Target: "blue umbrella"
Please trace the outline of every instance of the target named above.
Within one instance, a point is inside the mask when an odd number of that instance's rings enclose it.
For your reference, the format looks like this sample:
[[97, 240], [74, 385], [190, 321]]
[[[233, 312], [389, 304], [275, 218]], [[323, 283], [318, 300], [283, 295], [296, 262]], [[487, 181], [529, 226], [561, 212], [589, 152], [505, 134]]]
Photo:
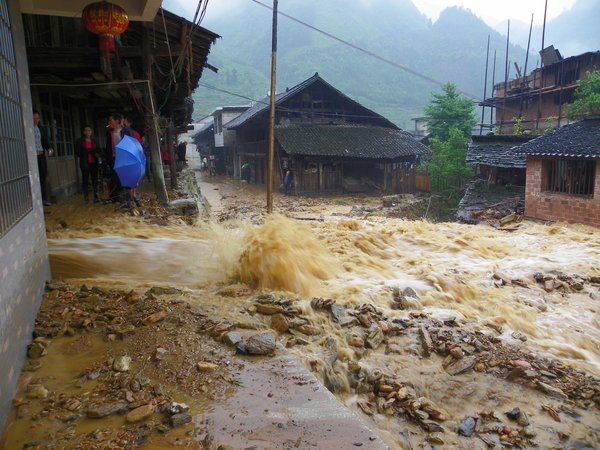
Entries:
[[125, 135], [115, 147], [115, 158], [114, 169], [120, 180], [122, 186], [132, 188], [136, 187], [145, 174], [145, 169], [146, 159], [141, 144], [135, 138]]

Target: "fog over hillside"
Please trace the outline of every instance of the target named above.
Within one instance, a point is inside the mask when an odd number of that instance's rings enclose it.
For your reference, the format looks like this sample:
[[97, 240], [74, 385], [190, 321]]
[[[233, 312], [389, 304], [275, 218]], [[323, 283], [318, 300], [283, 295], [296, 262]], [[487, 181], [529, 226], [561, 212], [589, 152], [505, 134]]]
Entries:
[[[489, 72], [487, 94], [491, 89], [493, 56], [496, 51], [496, 82], [505, 78], [506, 32], [497, 32], [469, 10], [455, 7], [444, 10], [435, 22], [419, 11], [411, 0], [364, 0], [353, 2], [342, 0], [279, 0], [280, 12], [327, 32], [381, 58], [377, 59], [280, 15], [279, 20], [277, 74], [278, 92], [299, 83], [317, 72], [326, 80], [351, 97], [407, 129], [412, 127], [411, 117], [422, 115], [423, 107], [429, 103], [432, 91], [439, 91], [439, 84], [452, 81], [466, 94], [478, 101], [483, 95], [487, 36], [491, 38]], [[211, 15], [212, 2], [202, 25], [222, 36], [212, 50], [209, 59], [210, 64], [219, 68], [218, 74], [205, 70], [201, 81], [202, 85], [195, 93], [195, 118], [199, 119], [221, 105], [238, 105], [262, 98], [269, 91], [272, 11], [251, 0], [227, 0], [228, 12]], [[597, 8], [595, 0], [578, 0], [573, 8], [547, 24], [546, 44], [553, 44], [568, 56], [567, 49], [576, 45], [573, 33], [550, 31], [559, 28], [563, 30], [568, 26], [584, 28], [581, 9]], [[509, 51], [509, 77], [515, 76], [514, 62], [523, 67], [528, 28], [527, 23], [524, 42], [515, 24]], [[540, 44], [532, 37], [532, 50], [528, 70], [535, 67]], [[165, 6], [181, 14], [191, 15], [178, 7], [176, 0], [170, 0]], [[566, 36], [564, 48], [553, 36]], [[424, 78], [430, 78], [440, 82], [434, 84]], [[261, 0], [267, 6], [273, 2]]]

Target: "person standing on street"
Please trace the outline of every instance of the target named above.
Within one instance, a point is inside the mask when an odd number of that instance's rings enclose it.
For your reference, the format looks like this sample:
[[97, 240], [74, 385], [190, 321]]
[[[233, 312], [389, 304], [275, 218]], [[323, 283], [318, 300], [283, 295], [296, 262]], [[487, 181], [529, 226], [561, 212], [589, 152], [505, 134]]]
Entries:
[[177, 155], [177, 171], [181, 171], [186, 164], [186, 158], [187, 142], [183, 141], [178, 144], [176, 149]]
[[96, 139], [93, 137], [92, 128], [87, 124], [83, 129], [83, 136], [78, 139], [75, 146], [76, 154], [79, 159], [79, 163], [82, 175], [82, 190], [85, 203], [89, 203], [89, 197], [88, 190], [90, 177], [91, 180], [94, 203], [99, 203], [98, 192], [98, 151]]
[[108, 163], [112, 170], [111, 175], [109, 199], [114, 203], [118, 203], [120, 199], [122, 191], [122, 187], [118, 175], [114, 170], [115, 154], [116, 145], [120, 142], [123, 136], [127, 135], [131, 137], [134, 137], [132, 128], [122, 128], [122, 115], [115, 113], [111, 113], [108, 118], [108, 129], [106, 145], [106, 151], [105, 156]]
[[290, 195], [292, 191], [293, 183], [293, 176], [290, 170], [287, 170], [285, 174], [283, 182], [285, 195]]
[[53, 150], [50, 146], [47, 135], [47, 131], [45, 127], [41, 127], [40, 124], [41, 117], [38, 111], [34, 110], [33, 113], [34, 132], [35, 146], [36, 150], [39, 173], [41, 190], [42, 202], [44, 206], [51, 206], [47, 194], [46, 186], [47, 170], [47, 156], [53, 156]]
[[[133, 123], [127, 116], [123, 116], [122, 123], [122, 135], [128, 134], [129, 130], [131, 132], [131, 136], [135, 138], [139, 142], [143, 150], [143, 141], [141, 136], [133, 127]], [[138, 206], [140, 206], [140, 197], [138, 189], [138, 185], [134, 187], [131, 187], [130, 194], [131, 200]], [[146, 171], [146, 164], [145, 169]]]

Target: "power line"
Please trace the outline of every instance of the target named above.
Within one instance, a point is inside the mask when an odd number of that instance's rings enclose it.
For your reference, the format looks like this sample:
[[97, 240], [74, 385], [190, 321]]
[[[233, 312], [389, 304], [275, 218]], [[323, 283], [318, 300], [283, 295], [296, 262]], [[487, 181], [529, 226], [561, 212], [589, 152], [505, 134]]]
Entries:
[[223, 89], [213, 86], [207, 84], [199, 81], [198, 85], [201, 86], [205, 87], [209, 89], [225, 93], [230, 95], [248, 100], [254, 102], [265, 103], [256, 100], [250, 97]]
[[[442, 82], [409, 68], [379, 55], [369, 50], [363, 48], [307, 23], [290, 15], [284, 13], [280, 10], [278, 10], [278, 14], [328, 37], [352, 48], [368, 55], [380, 61], [393, 66], [424, 80], [442, 87], [445, 83]], [[468, 97], [476, 101], [479, 101], [478, 97], [458, 89], [459, 92]], [[263, 3], [258, 0], [249, 0], [267, 9], [272, 10], [272, 7]]]
[[[205, 87], [205, 88], [248, 100], [258, 104], [269, 105], [268, 102], [261, 100], [256, 100], [250, 97], [210, 85], [205, 83], [199, 82], [199, 86]], [[309, 111], [301, 109], [289, 108], [280, 106], [276, 106], [276, 110], [280, 112], [299, 113], [309, 113], [316, 116], [325, 117], [339, 117], [337, 113], [317, 112]], [[344, 114], [344, 117], [357, 118], [365, 118], [380, 119], [384, 116], [376, 115], [366, 115]], [[447, 122], [455, 121], [459, 122], [462, 120], [456, 119], [431, 119], [430, 122], [442, 121]]]

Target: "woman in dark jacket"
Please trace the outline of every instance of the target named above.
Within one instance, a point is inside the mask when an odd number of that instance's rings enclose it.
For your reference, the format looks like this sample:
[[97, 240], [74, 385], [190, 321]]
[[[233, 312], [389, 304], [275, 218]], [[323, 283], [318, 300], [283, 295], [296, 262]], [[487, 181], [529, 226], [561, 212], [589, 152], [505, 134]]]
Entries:
[[90, 126], [86, 125], [83, 129], [83, 136], [76, 141], [75, 152], [79, 159], [79, 163], [82, 175], [82, 189], [85, 203], [89, 203], [88, 189], [90, 176], [91, 178], [92, 188], [94, 203], [99, 203], [98, 192], [98, 149], [96, 140], [93, 136], [92, 130]]

